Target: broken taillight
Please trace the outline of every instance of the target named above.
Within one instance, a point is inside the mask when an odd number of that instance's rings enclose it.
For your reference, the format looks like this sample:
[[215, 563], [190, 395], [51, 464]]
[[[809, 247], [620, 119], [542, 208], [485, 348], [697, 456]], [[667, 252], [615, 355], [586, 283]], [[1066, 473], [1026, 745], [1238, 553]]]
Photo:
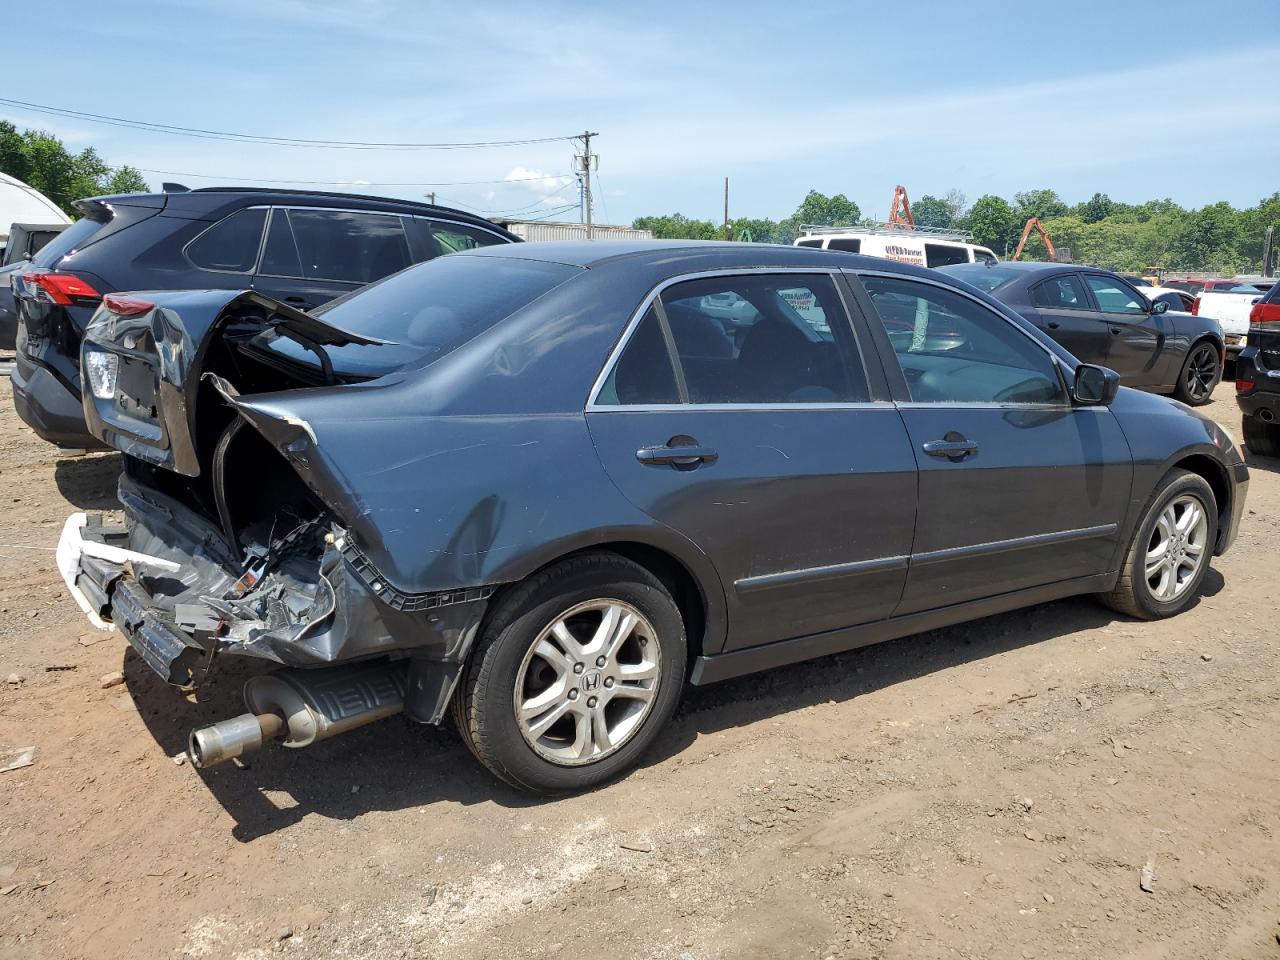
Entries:
[[103, 299], [104, 306], [113, 313], [122, 316], [133, 316], [146, 313], [155, 308], [155, 303], [140, 298], [127, 295], [115, 294], [107, 294]]
[[68, 306], [79, 300], [100, 300], [101, 296], [89, 283], [74, 275], [54, 273], [30, 273], [22, 275], [24, 281], [44, 292], [48, 300], [57, 305]]

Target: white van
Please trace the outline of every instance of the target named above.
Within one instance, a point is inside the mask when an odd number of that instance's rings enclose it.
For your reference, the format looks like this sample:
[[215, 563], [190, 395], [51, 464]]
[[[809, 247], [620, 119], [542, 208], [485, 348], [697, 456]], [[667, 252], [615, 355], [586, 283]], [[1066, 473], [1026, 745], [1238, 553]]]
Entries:
[[802, 225], [802, 234], [793, 245], [854, 253], [923, 266], [938, 267], [952, 264], [978, 262], [995, 263], [998, 259], [990, 249], [972, 243], [972, 234], [962, 231], [880, 223], [867, 226], [847, 227], [833, 227]]

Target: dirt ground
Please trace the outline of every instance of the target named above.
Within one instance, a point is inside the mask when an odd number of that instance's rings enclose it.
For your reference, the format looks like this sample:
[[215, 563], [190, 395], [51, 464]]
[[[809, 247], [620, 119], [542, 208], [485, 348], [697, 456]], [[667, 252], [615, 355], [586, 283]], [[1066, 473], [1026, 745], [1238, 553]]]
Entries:
[[[68, 511], [111, 508], [118, 461], [114, 456], [58, 457], [13, 416], [7, 379], [0, 378], [0, 680], [0, 726], [0, 767], [20, 748], [35, 746], [34, 764], [0, 774], [0, 957], [7, 958], [424, 958], [786, 958], [1280, 958], [1280, 627], [1277, 623], [1280, 462], [1253, 459], [1248, 508], [1238, 544], [1210, 573], [1204, 600], [1178, 619], [1149, 625], [1120, 618], [1082, 597], [691, 692], [643, 769], [593, 794], [535, 803], [492, 780], [449, 731], [415, 728], [397, 717], [307, 750], [262, 753], [247, 769], [228, 765], [204, 772], [176, 762], [191, 726], [241, 712], [236, 677], [188, 699], [163, 686], [115, 633], [98, 642], [56, 575], [52, 548]], [[1207, 409], [1238, 439], [1239, 416], [1228, 383]], [[125, 684], [103, 688], [103, 675], [123, 670]], [[1140, 873], [1151, 863], [1152, 893], [1140, 889]]]

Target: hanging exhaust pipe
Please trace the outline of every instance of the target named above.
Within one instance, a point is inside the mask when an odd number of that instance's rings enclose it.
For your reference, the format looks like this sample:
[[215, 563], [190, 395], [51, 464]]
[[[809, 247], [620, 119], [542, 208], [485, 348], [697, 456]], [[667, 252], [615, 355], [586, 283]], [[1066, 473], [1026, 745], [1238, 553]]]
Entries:
[[383, 663], [309, 670], [286, 670], [249, 679], [244, 688], [244, 699], [249, 712], [193, 731], [189, 736], [188, 756], [195, 767], [206, 768], [254, 752], [266, 744], [279, 741], [285, 747], [301, 748], [403, 711], [408, 665]]

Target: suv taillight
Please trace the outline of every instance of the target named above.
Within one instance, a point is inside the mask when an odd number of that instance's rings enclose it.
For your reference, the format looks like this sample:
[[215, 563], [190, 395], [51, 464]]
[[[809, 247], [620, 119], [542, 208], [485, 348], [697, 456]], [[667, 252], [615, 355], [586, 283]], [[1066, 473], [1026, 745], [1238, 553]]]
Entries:
[[1191, 309], [1191, 314], [1197, 316], [1200, 305], [1200, 297], [1198, 294], [1193, 301]]
[[30, 273], [22, 275], [24, 281], [44, 291], [49, 301], [62, 306], [72, 305], [76, 300], [100, 300], [101, 296], [90, 284], [75, 275], [52, 273]]
[[1255, 324], [1280, 323], [1280, 303], [1257, 303], [1252, 308], [1250, 315], [1250, 323]]

